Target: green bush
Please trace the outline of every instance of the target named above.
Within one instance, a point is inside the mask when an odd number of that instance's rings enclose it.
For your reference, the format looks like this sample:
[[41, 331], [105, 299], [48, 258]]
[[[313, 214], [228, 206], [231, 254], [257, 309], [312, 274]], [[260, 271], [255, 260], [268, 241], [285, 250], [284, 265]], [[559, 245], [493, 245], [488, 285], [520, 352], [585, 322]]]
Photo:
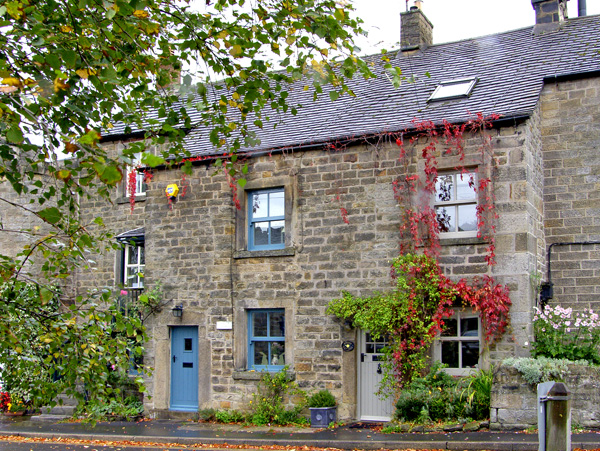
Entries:
[[212, 408], [208, 408], [204, 409], [200, 409], [198, 412], [198, 419], [201, 421], [214, 421], [216, 420], [216, 416], [217, 410]]
[[328, 389], [324, 389], [317, 392], [310, 396], [308, 400], [308, 407], [316, 408], [325, 407], [334, 407], [337, 403], [335, 398]]
[[425, 376], [416, 379], [401, 392], [396, 403], [395, 420], [410, 422], [426, 423], [432, 421], [449, 421], [470, 418], [474, 420], [485, 419], [489, 417], [491, 385], [493, 376], [492, 371], [479, 370], [471, 375], [463, 378], [454, 378], [443, 371], [443, 366], [436, 362]]
[[[299, 414], [306, 407], [306, 395], [291, 378], [287, 372], [288, 368], [286, 365], [282, 370], [276, 373], [263, 372], [259, 383], [257, 387], [257, 392], [253, 395], [253, 399], [250, 403], [251, 407], [250, 421], [256, 425], [261, 425], [274, 424], [278, 425], [295, 424], [303, 424], [307, 421]], [[285, 405], [290, 403], [291, 399], [295, 397], [299, 398], [299, 402], [289, 408]]]
[[563, 380], [568, 370], [568, 365], [571, 364], [585, 365], [589, 366], [589, 362], [585, 360], [577, 361], [573, 361], [565, 359], [558, 359], [543, 357], [540, 356], [535, 358], [510, 358], [503, 361], [503, 365], [515, 368], [522, 376], [525, 381], [532, 385], [553, 380]]
[[215, 420], [221, 423], [240, 423], [245, 421], [245, 416], [241, 412], [234, 410], [224, 410], [220, 411], [215, 411]]

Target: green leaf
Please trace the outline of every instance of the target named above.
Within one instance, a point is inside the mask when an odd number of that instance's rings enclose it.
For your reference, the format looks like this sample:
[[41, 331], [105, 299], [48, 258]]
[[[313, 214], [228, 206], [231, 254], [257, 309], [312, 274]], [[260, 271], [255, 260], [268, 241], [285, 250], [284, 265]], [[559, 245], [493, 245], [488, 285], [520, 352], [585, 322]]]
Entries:
[[58, 208], [54, 207], [50, 207], [45, 209], [38, 212], [38, 216], [43, 220], [51, 224], [55, 224], [59, 222], [63, 216], [61, 212]]
[[11, 127], [6, 134], [6, 137], [8, 141], [15, 144], [19, 144], [23, 142], [24, 141], [24, 137], [19, 127]]
[[144, 153], [142, 154], [142, 158], [141, 160], [144, 165], [151, 167], [157, 167], [157, 166], [166, 164], [166, 160], [163, 157], [154, 155], [149, 153]]

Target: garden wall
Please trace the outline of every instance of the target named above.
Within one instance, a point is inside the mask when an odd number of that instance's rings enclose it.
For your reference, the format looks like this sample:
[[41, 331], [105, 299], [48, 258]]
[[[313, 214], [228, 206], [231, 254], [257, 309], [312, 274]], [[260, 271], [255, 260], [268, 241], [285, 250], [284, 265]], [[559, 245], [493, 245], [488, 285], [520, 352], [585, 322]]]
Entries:
[[[490, 429], [500, 430], [523, 429], [533, 426], [537, 427], [537, 386], [526, 383], [518, 371], [512, 367], [500, 366], [495, 372], [491, 396]], [[571, 392], [572, 402], [572, 424], [588, 428], [600, 428], [600, 368], [575, 365], [570, 365], [568, 374], [566, 374], [563, 381]]]

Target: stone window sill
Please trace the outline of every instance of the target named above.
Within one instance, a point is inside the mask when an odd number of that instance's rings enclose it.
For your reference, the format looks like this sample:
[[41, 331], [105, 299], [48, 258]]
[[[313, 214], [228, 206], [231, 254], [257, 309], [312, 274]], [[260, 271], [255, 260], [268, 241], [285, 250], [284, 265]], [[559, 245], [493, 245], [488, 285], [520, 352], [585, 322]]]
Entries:
[[[121, 197], [116, 200], [117, 205], [118, 204], [126, 204], [130, 202], [130, 201], [129, 197]], [[135, 202], [145, 202], [146, 200], [146, 194], [142, 194], [140, 195], [136, 195], [135, 198]]]
[[[257, 381], [261, 380], [263, 373], [262, 371], [246, 371], [233, 371], [233, 380], [242, 380]], [[287, 374], [289, 380], [296, 380], [296, 373], [292, 371], [288, 371]]]
[[260, 250], [250, 251], [246, 250], [238, 251], [234, 252], [233, 259], [255, 258], [270, 257], [295, 256], [295, 247], [289, 247], [284, 249], [264, 250]]
[[483, 238], [479, 237], [460, 237], [446, 238], [440, 237], [440, 245], [443, 246], [467, 245], [473, 245], [484, 244], [487, 242]]

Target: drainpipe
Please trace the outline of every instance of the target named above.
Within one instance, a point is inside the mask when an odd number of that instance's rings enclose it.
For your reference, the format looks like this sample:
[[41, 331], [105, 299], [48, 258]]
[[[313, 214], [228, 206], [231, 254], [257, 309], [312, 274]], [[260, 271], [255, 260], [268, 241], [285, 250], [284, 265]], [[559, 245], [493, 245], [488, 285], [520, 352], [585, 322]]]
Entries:
[[582, 242], [569, 242], [553, 243], [548, 247], [547, 254], [547, 281], [540, 284], [540, 305], [542, 309], [545, 307], [548, 301], [553, 298], [553, 284], [551, 280], [551, 251], [554, 246], [581, 245], [600, 245], [600, 241], [584, 241]]
[[578, 17], [582, 17], [587, 15], [587, 13], [586, 0], [578, 0]]

